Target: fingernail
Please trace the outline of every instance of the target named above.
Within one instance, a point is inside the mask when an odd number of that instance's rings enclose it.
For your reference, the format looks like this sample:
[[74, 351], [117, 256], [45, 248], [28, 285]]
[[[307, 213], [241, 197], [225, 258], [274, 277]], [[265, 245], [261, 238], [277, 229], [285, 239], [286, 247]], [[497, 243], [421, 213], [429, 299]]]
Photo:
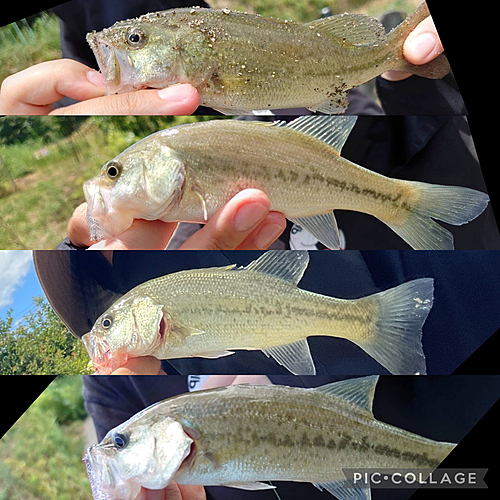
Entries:
[[180, 102], [184, 101], [188, 99], [192, 96], [193, 88], [188, 84], [178, 84], [180, 85], [175, 85], [158, 90], [158, 96], [162, 99], [167, 100], [171, 102]]
[[235, 227], [237, 231], [244, 232], [248, 231], [252, 228], [265, 217], [268, 212], [268, 208], [260, 203], [247, 203], [240, 207], [235, 217], [234, 222]]
[[103, 75], [95, 70], [92, 70], [87, 72], [87, 77], [89, 81], [89, 82], [98, 87], [103, 87]]
[[282, 226], [275, 224], [271, 223], [263, 226], [259, 231], [255, 238], [255, 245], [260, 249], [265, 250], [280, 236], [284, 229]]
[[415, 58], [425, 61], [427, 58], [436, 53], [437, 39], [433, 34], [429, 32], [425, 32], [414, 36], [411, 40], [411, 49]]

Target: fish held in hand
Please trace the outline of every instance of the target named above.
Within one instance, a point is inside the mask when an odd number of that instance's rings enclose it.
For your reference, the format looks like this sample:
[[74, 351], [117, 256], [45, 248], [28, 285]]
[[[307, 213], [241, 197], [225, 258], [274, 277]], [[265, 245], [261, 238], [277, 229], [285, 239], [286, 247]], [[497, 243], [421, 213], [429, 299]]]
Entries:
[[344, 338], [355, 343], [393, 374], [426, 374], [425, 357], [421, 343], [422, 327], [433, 304], [433, 278], [423, 278], [407, 282], [394, 288], [354, 300], [337, 299], [303, 290], [296, 287], [309, 263], [309, 254], [305, 251], [268, 251], [246, 267], [238, 268], [233, 265], [225, 267], [181, 271], [150, 280], [130, 290], [97, 319], [91, 331], [81, 337], [99, 374], [110, 374], [132, 357], [151, 356], [161, 359], [200, 357], [211, 359], [234, 354], [234, 350], [260, 350], [293, 373], [300, 375], [314, 375], [316, 370], [306, 337], [317, 335]]
[[311, 389], [277, 386], [238, 385], [180, 395], [150, 406], [109, 432], [102, 442], [88, 449], [85, 458], [95, 500], [134, 500], [141, 488], [162, 489], [174, 481], [180, 484], [233, 487], [249, 490], [271, 489], [275, 487], [261, 481], [286, 481], [309, 482], [321, 490], [326, 490], [340, 500], [367, 500], [371, 498], [370, 489], [348, 484], [343, 469], [420, 469], [430, 474], [457, 445], [451, 443], [435, 441], [379, 421], [373, 416], [372, 407], [378, 376], [346, 380]]
[[455, 225], [460, 225], [472, 220], [483, 212], [489, 201], [487, 194], [469, 188], [437, 185], [389, 178], [355, 164], [339, 155], [356, 121], [354, 116], [302, 116], [289, 123], [229, 120], [213, 120], [174, 127], [152, 134], [133, 145], [105, 165], [97, 176], [83, 184], [92, 227], [100, 229], [95, 234], [104, 238], [116, 236], [130, 227], [135, 219], [204, 223], [238, 193], [247, 188], [261, 189], [269, 197], [272, 211], [280, 212], [306, 230], [330, 249], [340, 249], [340, 237], [333, 210], [338, 209], [357, 211], [373, 215], [386, 224], [414, 249], [453, 249], [453, 235], [432, 219]]
[[233, 11], [198, 8], [183, 8], [151, 13], [135, 19], [120, 21], [111, 27], [87, 34], [87, 40], [95, 55], [109, 93], [126, 92], [147, 87], [162, 88], [179, 83], [190, 83], [199, 91], [200, 103], [227, 114], [251, 114], [252, 110], [302, 108], [329, 114], [343, 113], [347, 105], [347, 91], [389, 70], [397, 70], [435, 79], [443, 78], [451, 69], [444, 53], [429, 63], [419, 66], [410, 63], [403, 57], [403, 45], [410, 32], [430, 14], [425, 1], [415, 12], [388, 34], [377, 19], [361, 14], [340, 14], [304, 24]]

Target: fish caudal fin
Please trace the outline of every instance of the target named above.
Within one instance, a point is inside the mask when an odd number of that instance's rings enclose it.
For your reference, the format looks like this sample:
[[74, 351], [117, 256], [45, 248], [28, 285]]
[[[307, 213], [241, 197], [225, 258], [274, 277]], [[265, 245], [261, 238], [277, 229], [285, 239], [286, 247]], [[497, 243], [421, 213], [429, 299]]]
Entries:
[[449, 250], [454, 248], [453, 235], [431, 219], [436, 219], [452, 225], [462, 225], [478, 217], [486, 208], [489, 202], [489, 198], [487, 194], [479, 191], [463, 187], [435, 185], [418, 182], [411, 182], [411, 186], [418, 191], [417, 201], [403, 217], [397, 219], [389, 220], [379, 217], [384, 222], [413, 248], [419, 250]]
[[433, 79], [440, 79], [447, 75], [450, 70], [450, 66], [446, 56], [442, 54], [437, 57], [433, 60], [423, 65], [412, 65], [403, 55], [403, 48], [405, 41], [410, 33], [414, 30], [417, 25], [430, 15], [426, 2], [423, 2], [414, 13], [407, 17], [401, 24], [397, 26], [387, 35], [387, 39], [390, 44], [395, 46], [394, 55], [391, 59], [392, 70], [407, 72], [426, 78]]
[[353, 341], [390, 372], [397, 375], [426, 374], [426, 364], [421, 339], [423, 325], [432, 307], [434, 286], [432, 278], [423, 278], [408, 282], [394, 288], [358, 300], [369, 301], [374, 303], [378, 310], [377, 317], [372, 335], [367, 340]]

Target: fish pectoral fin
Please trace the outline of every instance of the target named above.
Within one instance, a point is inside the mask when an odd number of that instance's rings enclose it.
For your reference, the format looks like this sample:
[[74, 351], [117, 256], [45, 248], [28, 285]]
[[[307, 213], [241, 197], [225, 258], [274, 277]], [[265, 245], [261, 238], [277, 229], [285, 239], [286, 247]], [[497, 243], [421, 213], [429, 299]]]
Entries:
[[303, 228], [327, 247], [333, 250], [340, 250], [340, 236], [338, 226], [333, 211], [328, 213], [309, 217], [291, 218], [289, 220]]
[[241, 489], [251, 491], [274, 489], [276, 488], [276, 487], [272, 485], [260, 482], [255, 482], [251, 483], [236, 483], [224, 484], [223, 486]]
[[374, 396], [376, 385], [378, 381], [378, 375], [349, 379], [332, 383], [319, 387], [313, 389], [314, 391], [346, 400], [366, 412], [369, 418], [374, 418], [372, 410]]
[[302, 339], [300, 341], [285, 345], [262, 350], [267, 357], [272, 357], [279, 364], [283, 366], [295, 375], [315, 375], [316, 373], [314, 362], [311, 355], [307, 339]]
[[347, 480], [341, 480], [328, 483], [313, 483], [313, 485], [321, 491], [325, 490], [336, 497], [339, 500], [371, 500], [371, 491], [369, 487], [365, 488], [357, 487]]
[[234, 351], [214, 351], [210, 352], [198, 353], [191, 356], [192, 357], [199, 357], [209, 359], [216, 359], [222, 357], [228, 356], [234, 354]]
[[204, 220], [206, 223], [208, 220], [208, 212], [206, 202], [205, 193], [201, 187], [197, 184], [193, 185], [192, 190], [196, 195], [199, 198], [202, 208]]
[[288, 251], [284, 252], [280, 250], [270, 250], [265, 253], [245, 267], [237, 270], [254, 271], [281, 279], [295, 285], [299, 283], [309, 263], [309, 255], [307, 250]]

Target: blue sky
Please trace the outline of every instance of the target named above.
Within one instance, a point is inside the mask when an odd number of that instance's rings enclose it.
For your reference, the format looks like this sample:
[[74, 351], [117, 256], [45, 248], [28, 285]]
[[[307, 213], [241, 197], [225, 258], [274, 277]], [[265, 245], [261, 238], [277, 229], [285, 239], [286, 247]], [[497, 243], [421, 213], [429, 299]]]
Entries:
[[9, 308], [13, 308], [13, 316], [15, 320], [20, 319], [26, 315], [33, 305], [32, 297], [44, 295], [39, 283], [33, 266], [32, 255], [31, 251], [0, 250], [0, 318], [5, 318]]

